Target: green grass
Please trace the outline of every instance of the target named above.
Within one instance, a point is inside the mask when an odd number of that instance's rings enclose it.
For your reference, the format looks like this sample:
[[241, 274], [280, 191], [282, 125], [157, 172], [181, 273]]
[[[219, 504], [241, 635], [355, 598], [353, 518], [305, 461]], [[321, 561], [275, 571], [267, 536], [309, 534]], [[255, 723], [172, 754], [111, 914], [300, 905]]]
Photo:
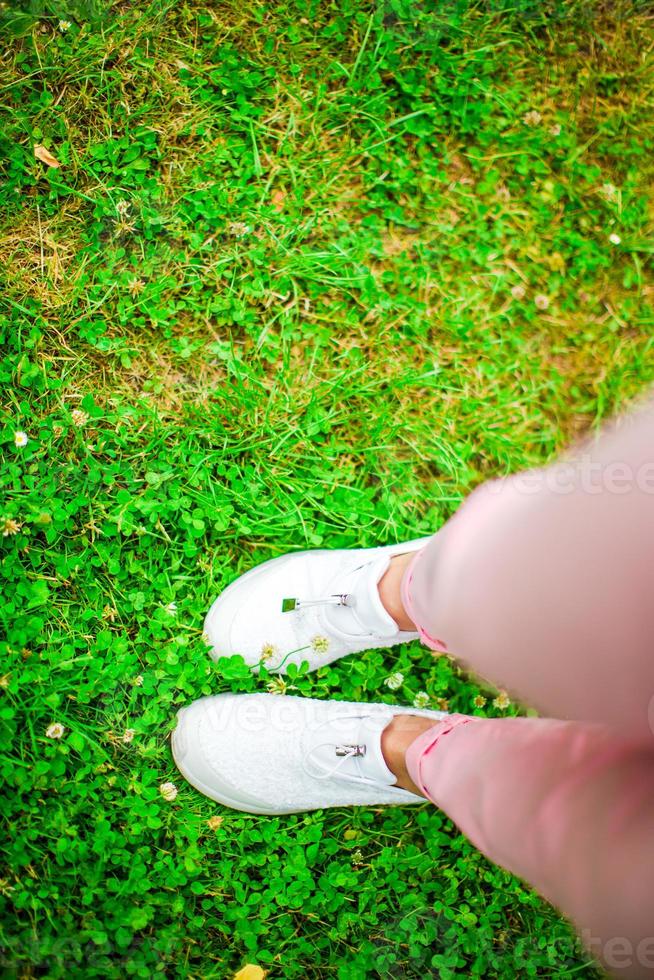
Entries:
[[[203, 614], [219, 589], [252, 564], [296, 547], [373, 545], [432, 532], [483, 479], [543, 462], [653, 381], [651, 284], [653, 26], [646, 4], [512, 0], [343, 1], [108, 3], [30, 3], [0, 10], [1, 402], [0, 520], [10, 533], [2, 537], [1, 802], [6, 844], [0, 878], [4, 977], [230, 977], [243, 963], [259, 963], [272, 978], [591, 977], [595, 971], [565, 923], [526, 886], [484, 860], [436, 808], [357, 809], [264, 819], [221, 810], [182, 783], [167, 742], [177, 708], [206, 693], [266, 689], [238, 659], [212, 664], [201, 640]], [[310, 696], [410, 702], [419, 690], [459, 711], [502, 714], [453, 663], [413, 643], [393, 653], [373, 652], [291, 680], [293, 690]], [[63, 165], [54, 170], [33, 159], [33, 145], [44, 144]], [[172, 804], [161, 797], [158, 785], [173, 779], [180, 791]], [[394, 694], [382, 682], [397, 669], [404, 685]], [[66, 727], [60, 741], [44, 735], [55, 721]], [[14, 447], [15, 432], [28, 433], [27, 447]]]

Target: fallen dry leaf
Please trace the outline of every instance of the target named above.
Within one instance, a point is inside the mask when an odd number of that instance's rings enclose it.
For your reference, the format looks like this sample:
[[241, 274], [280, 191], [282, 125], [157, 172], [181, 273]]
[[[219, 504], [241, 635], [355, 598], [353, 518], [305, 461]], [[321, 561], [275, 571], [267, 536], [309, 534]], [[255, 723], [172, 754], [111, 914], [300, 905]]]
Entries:
[[277, 211], [283, 210], [286, 196], [283, 190], [278, 188], [279, 189], [274, 190], [271, 196], [272, 203], [274, 207]]
[[34, 145], [34, 152], [35, 158], [46, 164], [48, 166], [54, 168], [59, 168], [61, 165], [57, 158], [46, 148], [42, 145]]
[[265, 976], [265, 971], [257, 965], [249, 964], [242, 968], [234, 975], [233, 980], [262, 980]]

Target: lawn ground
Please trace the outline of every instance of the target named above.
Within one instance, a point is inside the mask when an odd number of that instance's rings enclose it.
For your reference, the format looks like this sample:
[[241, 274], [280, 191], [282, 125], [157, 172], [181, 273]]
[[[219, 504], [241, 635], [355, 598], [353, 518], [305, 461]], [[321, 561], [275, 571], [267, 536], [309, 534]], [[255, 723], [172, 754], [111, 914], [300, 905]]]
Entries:
[[[431, 533], [483, 479], [540, 463], [633, 398], [654, 379], [651, 267], [654, 27], [647, 3], [516, 0], [280, 2], [59, 3], [34, 1], [0, 9], [0, 237], [1, 529], [0, 808], [7, 840], [0, 871], [2, 972], [5, 977], [229, 977], [246, 962], [264, 967], [270, 978], [593, 977], [593, 967], [560, 917], [523, 884], [483, 859], [436, 808], [355, 809], [265, 819], [222, 810], [182, 783], [171, 760], [168, 738], [178, 708], [203, 693], [264, 690], [272, 678], [253, 678], [238, 659], [212, 664], [202, 641], [202, 620], [210, 600], [244, 568], [291, 548], [370, 545]], [[493, 716], [517, 711], [417, 643], [289, 677], [289, 689], [305, 695], [409, 703], [422, 691], [431, 705]], [[59, 167], [35, 158], [35, 146], [45, 146]], [[172, 780], [179, 793], [167, 802], [158, 787]], [[393, 671], [404, 676], [396, 692], [383, 683]]]

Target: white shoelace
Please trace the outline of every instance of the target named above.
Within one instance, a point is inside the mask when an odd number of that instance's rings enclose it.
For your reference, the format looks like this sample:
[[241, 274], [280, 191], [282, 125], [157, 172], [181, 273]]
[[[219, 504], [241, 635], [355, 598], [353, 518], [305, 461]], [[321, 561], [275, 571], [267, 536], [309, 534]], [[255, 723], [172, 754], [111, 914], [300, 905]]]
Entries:
[[[351, 758], [365, 756], [366, 745], [335, 743], [330, 740], [313, 746], [302, 760], [303, 771], [313, 778], [321, 780], [328, 779], [339, 773], [339, 778], [358, 783], [362, 782], [376, 785], [376, 781], [360, 775], [339, 772], [343, 765]], [[339, 758], [335, 765], [329, 769], [325, 769], [315, 760], [311, 758], [313, 753], [326, 746], [332, 747]], [[320, 767], [318, 771], [312, 771], [306, 763], [314, 762]]]

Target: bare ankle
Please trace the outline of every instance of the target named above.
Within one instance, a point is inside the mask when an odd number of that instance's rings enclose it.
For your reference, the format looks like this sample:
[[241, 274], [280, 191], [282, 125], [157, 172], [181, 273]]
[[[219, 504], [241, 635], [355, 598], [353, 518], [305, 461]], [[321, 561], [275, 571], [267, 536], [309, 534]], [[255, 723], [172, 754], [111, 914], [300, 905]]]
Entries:
[[381, 742], [382, 752], [387, 765], [396, 778], [396, 785], [417, 795], [424, 795], [411, 779], [406, 764], [406, 752], [410, 745], [422, 734], [434, 725], [433, 719], [407, 714], [399, 714], [394, 716], [392, 720], [382, 733]]
[[415, 625], [407, 613], [402, 602], [401, 585], [404, 573], [414, 556], [412, 553], [407, 553], [392, 558], [388, 568], [379, 583], [379, 593], [382, 604], [401, 630], [406, 631], [415, 631]]

